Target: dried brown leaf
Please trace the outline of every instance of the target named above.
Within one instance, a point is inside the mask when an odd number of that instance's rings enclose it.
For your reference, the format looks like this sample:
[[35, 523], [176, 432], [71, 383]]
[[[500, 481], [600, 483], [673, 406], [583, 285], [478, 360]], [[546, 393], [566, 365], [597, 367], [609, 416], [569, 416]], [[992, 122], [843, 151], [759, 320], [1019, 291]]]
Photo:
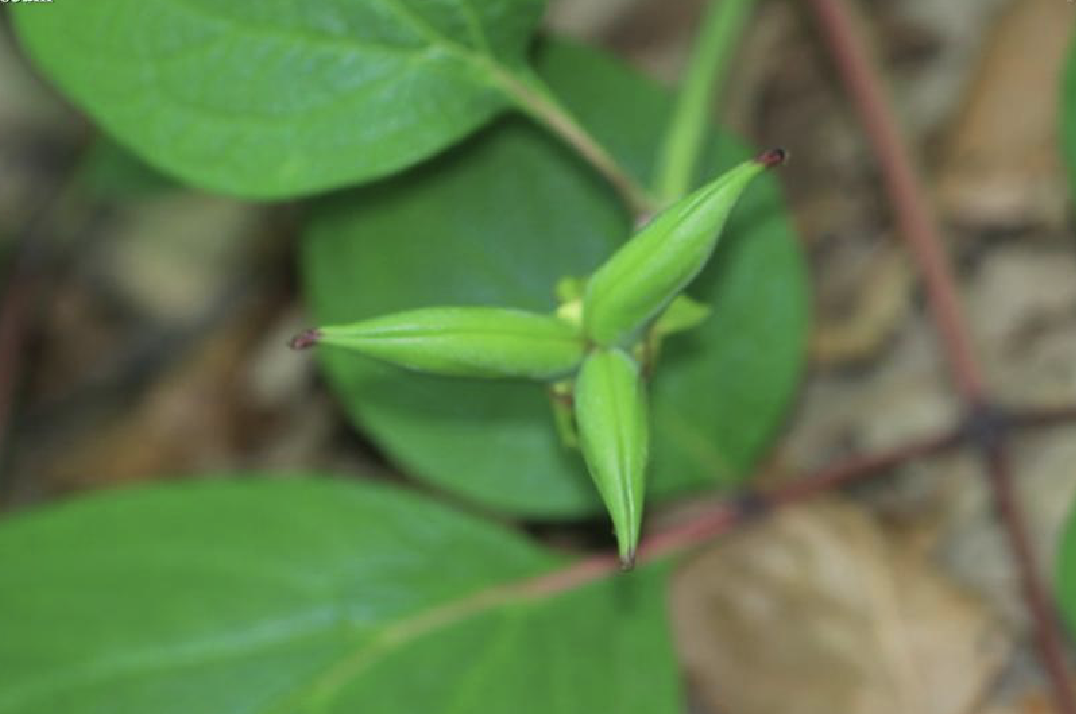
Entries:
[[917, 549], [889, 538], [863, 509], [835, 501], [789, 510], [711, 549], [687, 566], [676, 578], [672, 595], [678, 645], [692, 681], [712, 710], [740, 714], [908, 714], [957, 714], [970, 711], [1004, 662], [1008, 645], [986, 608], [948, 582]]
[[1070, 40], [1073, 4], [1054, 0], [1022, 0], [1010, 4], [1009, 11], [1000, 18], [988, 43], [964, 110], [950, 132], [939, 184], [943, 206], [957, 221], [974, 226], [1064, 225], [1067, 200], [1057, 149], [1058, 124], [1056, 103], [1063, 61]]

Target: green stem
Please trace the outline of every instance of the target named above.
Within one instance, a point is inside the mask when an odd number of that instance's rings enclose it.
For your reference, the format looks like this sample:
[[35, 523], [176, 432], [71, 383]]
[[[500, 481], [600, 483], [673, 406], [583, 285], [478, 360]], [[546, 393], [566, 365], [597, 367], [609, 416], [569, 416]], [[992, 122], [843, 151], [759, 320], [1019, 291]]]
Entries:
[[660, 156], [657, 191], [663, 202], [669, 202], [684, 196], [692, 186], [697, 158], [704, 144], [712, 101], [725, 77], [736, 43], [748, 19], [754, 0], [711, 0], [690, 58], [674, 112]]
[[610, 183], [625, 205], [637, 219], [648, 216], [655, 210], [656, 202], [644, 187], [633, 178], [623, 166], [575, 118], [559, 101], [550, 89], [537, 76], [514, 74], [497, 66], [493, 72], [501, 87], [511, 96], [521, 110], [558, 136]]

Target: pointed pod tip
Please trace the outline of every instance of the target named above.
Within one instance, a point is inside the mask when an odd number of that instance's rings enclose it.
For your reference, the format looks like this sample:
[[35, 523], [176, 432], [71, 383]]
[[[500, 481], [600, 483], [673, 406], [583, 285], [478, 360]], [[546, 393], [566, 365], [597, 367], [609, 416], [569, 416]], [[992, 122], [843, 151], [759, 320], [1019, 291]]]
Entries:
[[288, 346], [294, 350], [305, 350], [315, 345], [321, 339], [322, 335], [321, 331], [316, 328], [311, 328], [300, 333], [287, 342]]
[[633, 570], [635, 566], [636, 556], [636, 552], [634, 548], [626, 553], [620, 555], [620, 564], [621, 570], [625, 572]]
[[788, 152], [781, 148], [773, 148], [763, 152], [756, 157], [755, 161], [767, 168], [772, 168], [782, 164], [788, 159]]

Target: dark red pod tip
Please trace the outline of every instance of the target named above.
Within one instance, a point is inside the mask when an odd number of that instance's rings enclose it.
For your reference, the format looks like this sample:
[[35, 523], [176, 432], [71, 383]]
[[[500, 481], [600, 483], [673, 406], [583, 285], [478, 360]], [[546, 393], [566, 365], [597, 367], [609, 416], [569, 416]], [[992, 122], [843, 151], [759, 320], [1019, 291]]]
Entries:
[[774, 148], [763, 152], [756, 157], [755, 161], [767, 168], [771, 168], [780, 165], [786, 161], [788, 157], [788, 153], [782, 148]]
[[300, 333], [287, 342], [288, 346], [295, 350], [302, 350], [307, 349], [315, 345], [321, 338], [321, 332], [315, 328], [311, 328]]

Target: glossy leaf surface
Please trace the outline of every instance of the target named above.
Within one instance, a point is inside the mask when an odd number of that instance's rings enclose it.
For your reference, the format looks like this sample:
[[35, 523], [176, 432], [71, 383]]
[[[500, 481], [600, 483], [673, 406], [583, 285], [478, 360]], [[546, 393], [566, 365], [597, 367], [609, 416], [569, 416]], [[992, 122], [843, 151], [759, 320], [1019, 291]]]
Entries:
[[502, 73], [521, 67], [543, 7], [541, 0], [322, 0], [315, 2], [280, 0], [234, 3], [211, 0], [95, 0], [12, 7], [16, 28], [31, 57], [68, 97], [117, 139], [158, 168], [201, 187], [246, 197], [271, 198], [304, 194], [385, 175], [420, 160], [467, 135], [506, 105]]
[[186, 483], [106, 495], [14, 518], [0, 526], [0, 615], [0, 711], [4, 714], [229, 714], [511, 712], [522, 714], [590, 714], [597, 711], [645, 714], [680, 713], [677, 673], [664, 618], [662, 573], [652, 568], [558, 593], [529, 581], [565, 562], [503, 530], [400, 491], [366, 483], [308, 479]]

